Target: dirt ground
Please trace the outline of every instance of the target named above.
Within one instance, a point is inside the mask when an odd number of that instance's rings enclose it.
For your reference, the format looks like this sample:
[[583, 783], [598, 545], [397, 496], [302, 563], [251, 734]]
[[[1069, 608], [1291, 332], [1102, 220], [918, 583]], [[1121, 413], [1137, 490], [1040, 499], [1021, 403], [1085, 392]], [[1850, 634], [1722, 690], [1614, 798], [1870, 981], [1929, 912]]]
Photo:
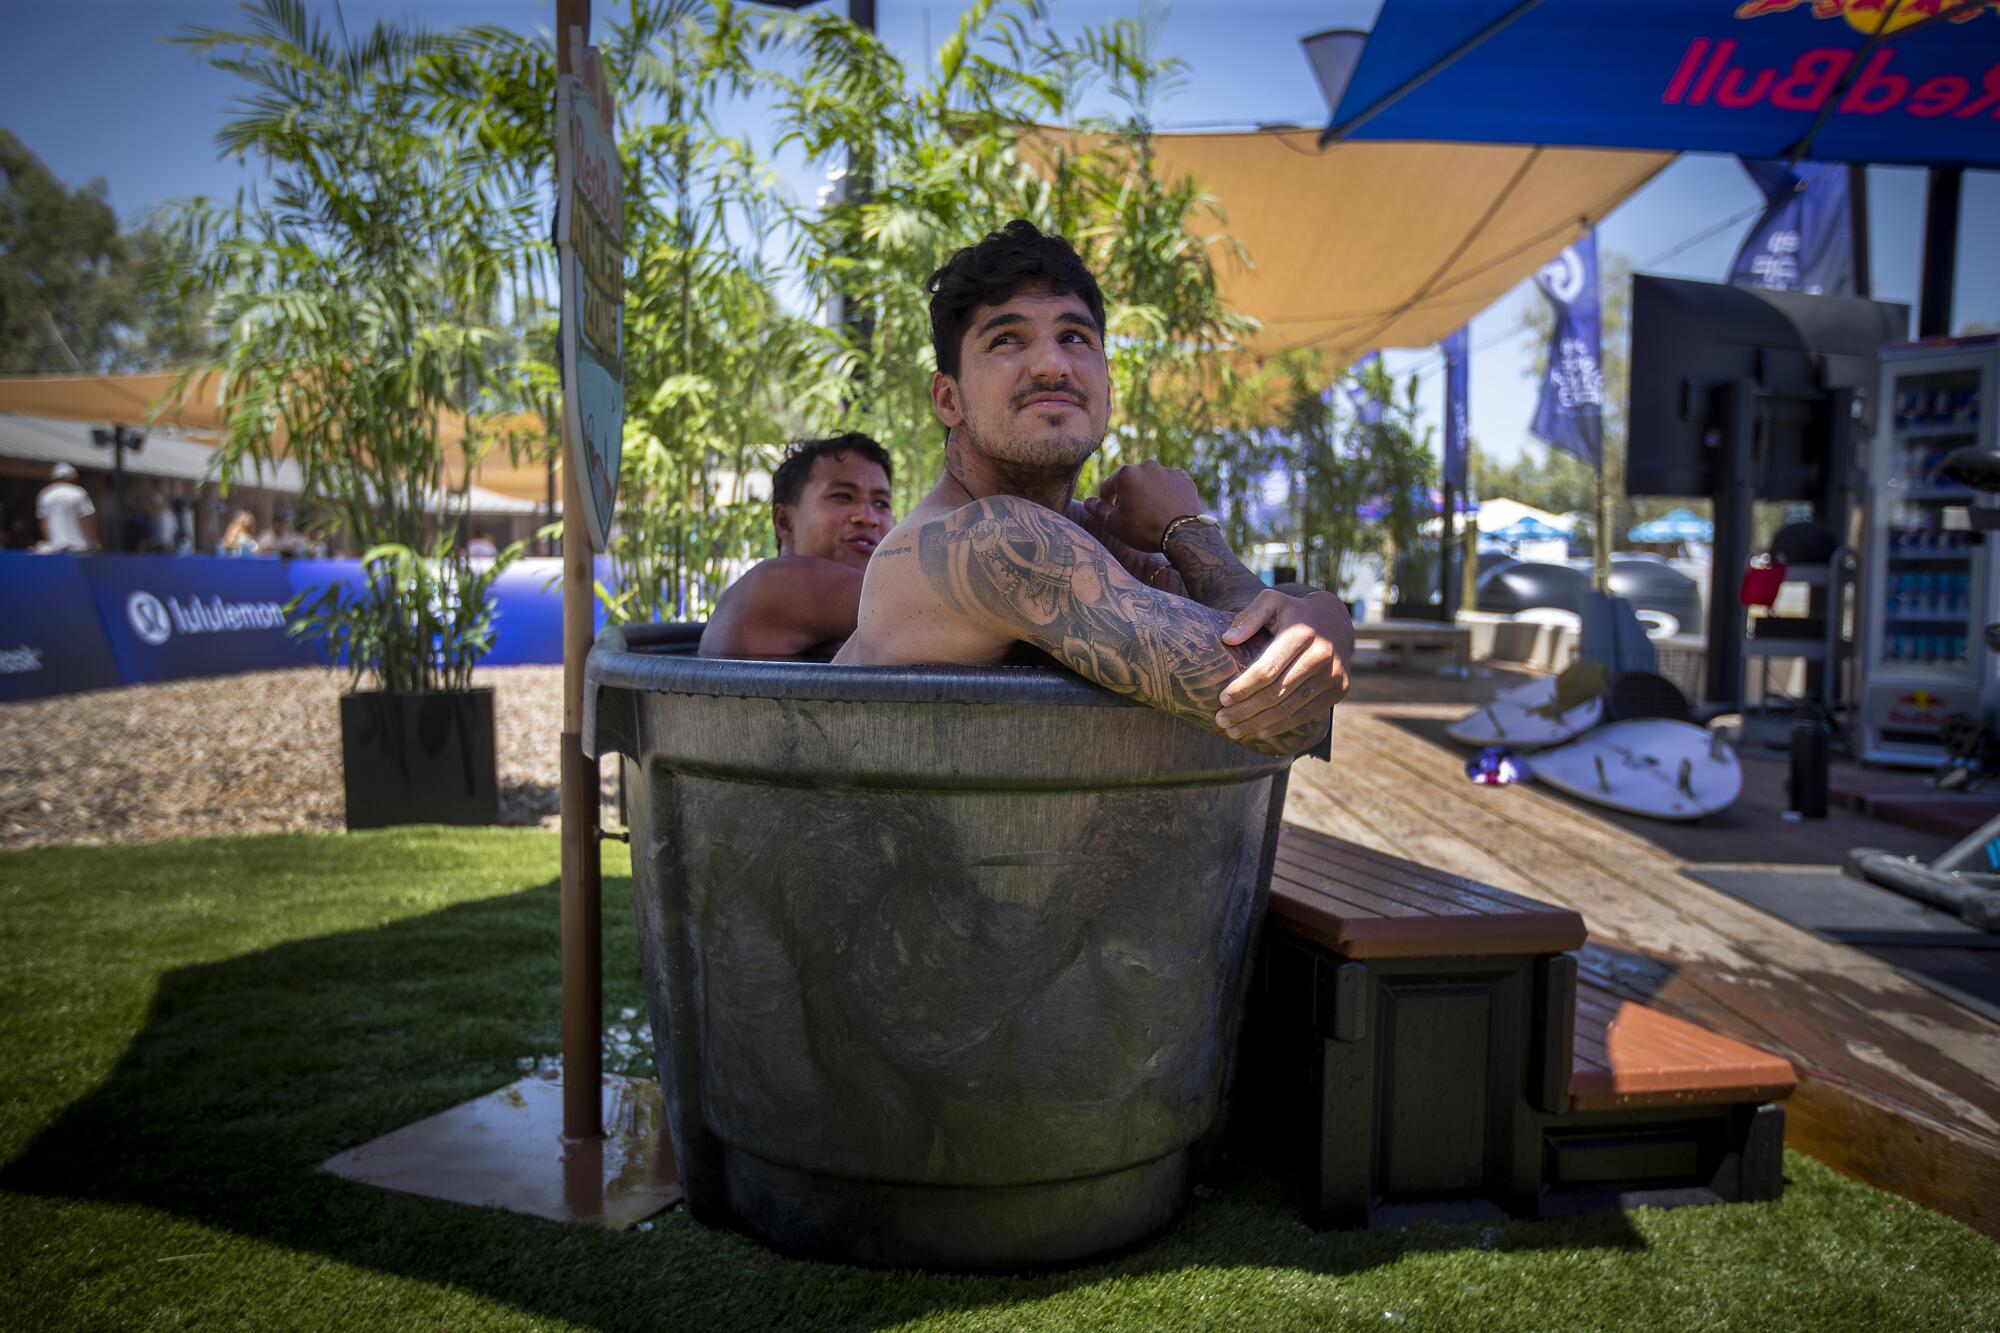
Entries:
[[[343, 827], [343, 805], [337, 700], [347, 679], [343, 672], [299, 669], [129, 687], [0, 706], [0, 847], [149, 841], [168, 838]], [[557, 826], [562, 669], [553, 666], [498, 668], [478, 672], [474, 683], [495, 689], [496, 742], [501, 818], [506, 825]]]

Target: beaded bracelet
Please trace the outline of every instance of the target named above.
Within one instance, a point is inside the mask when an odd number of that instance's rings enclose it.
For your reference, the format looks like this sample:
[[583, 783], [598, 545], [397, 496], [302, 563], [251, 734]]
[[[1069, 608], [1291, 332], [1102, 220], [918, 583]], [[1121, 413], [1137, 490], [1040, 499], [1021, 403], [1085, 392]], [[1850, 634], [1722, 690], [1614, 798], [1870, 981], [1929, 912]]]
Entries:
[[1180, 526], [1190, 523], [1211, 527], [1219, 527], [1219, 520], [1211, 514], [1201, 513], [1181, 516], [1170, 521], [1163, 530], [1160, 540], [1160, 550], [1164, 554], [1168, 542]]

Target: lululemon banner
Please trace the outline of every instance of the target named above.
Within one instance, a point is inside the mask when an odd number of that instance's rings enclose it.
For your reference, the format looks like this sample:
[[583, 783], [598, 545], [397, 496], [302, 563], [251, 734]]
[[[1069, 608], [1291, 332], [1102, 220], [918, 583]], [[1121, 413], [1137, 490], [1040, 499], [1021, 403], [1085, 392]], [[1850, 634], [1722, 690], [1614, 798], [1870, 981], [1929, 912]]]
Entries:
[[[0, 701], [44, 697], [113, 686], [327, 664], [320, 640], [289, 634], [285, 608], [294, 596], [338, 582], [358, 591], [363, 580], [359, 561], [104, 555], [38, 555], [0, 552]], [[493, 586], [494, 641], [481, 666], [552, 665], [561, 663], [560, 559], [516, 561]], [[609, 561], [599, 557], [596, 578], [610, 586]]]
[[1597, 253], [1593, 229], [1536, 272], [1534, 283], [1551, 305], [1554, 316], [1541, 391], [1530, 430], [1537, 438], [1595, 468], [1601, 464], [1603, 383], [1600, 362], [1600, 316]]
[[322, 664], [316, 644], [287, 633], [284, 607], [293, 593], [284, 561], [237, 558], [101, 555], [76, 559], [110, 643], [123, 682], [129, 684]]
[[1733, 285], [1849, 297], [1855, 296], [1853, 235], [1847, 167], [1835, 164], [1801, 163], [1796, 170], [1783, 160], [1742, 160], [1742, 166], [1766, 198], [1767, 208], [1740, 248], [1732, 264], [1729, 280]]
[[110, 687], [121, 683], [120, 672], [77, 561], [68, 555], [38, 555], [21, 552], [0, 552], [0, 701], [14, 701]]

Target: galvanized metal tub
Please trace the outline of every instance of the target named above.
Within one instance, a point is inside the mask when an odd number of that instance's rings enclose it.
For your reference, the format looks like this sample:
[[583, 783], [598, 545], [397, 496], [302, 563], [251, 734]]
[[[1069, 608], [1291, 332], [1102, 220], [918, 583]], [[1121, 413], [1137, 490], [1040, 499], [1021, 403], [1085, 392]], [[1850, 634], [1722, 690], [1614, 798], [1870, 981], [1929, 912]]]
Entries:
[[693, 658], [685, 628], [602, 638], [589, 657], [586, 744], [626, 756], [636, 914], [658, 1061], [688, 1203], [699, 1219], [738, 1226], [783, 1251], [860, 1263], [1005, 1270], [1075, 1262], [1139, 1241], [1170, 1223], [1188, 1197], [1192, 1151], [1218, 1123], [1256, 933], [1263, 913], [1289, 761], [1270, 758], [1051, 668], [877, 668]]

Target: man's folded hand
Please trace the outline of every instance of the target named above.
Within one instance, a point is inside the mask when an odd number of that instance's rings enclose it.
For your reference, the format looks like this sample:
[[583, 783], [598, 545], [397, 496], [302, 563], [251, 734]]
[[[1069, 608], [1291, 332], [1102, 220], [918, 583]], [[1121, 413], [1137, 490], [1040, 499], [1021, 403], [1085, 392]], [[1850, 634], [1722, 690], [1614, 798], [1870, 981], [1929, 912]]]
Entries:
[[1222, 636], [1225, 643], [1240, 646], [1260, 632], [1269, 632], [1271, 640], [1259, 657], [1222, 691], [1216, 721], [1231, 738], [1246, 741], [1273, 738], [1323, 716], [1346, 695], [1349, 687], [1348, 664], [1353, 654], [1353, 628], [1344, 603], [1328, 592], [1314, 592], [1296, 597], [1268, 588], [1245, 606]]

